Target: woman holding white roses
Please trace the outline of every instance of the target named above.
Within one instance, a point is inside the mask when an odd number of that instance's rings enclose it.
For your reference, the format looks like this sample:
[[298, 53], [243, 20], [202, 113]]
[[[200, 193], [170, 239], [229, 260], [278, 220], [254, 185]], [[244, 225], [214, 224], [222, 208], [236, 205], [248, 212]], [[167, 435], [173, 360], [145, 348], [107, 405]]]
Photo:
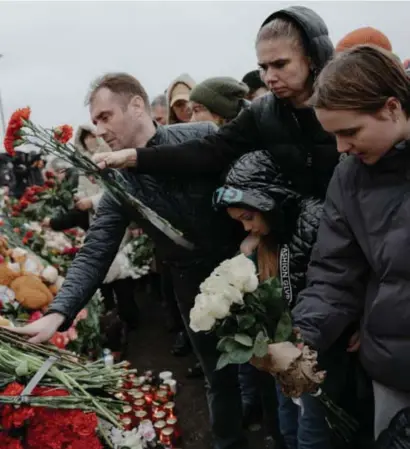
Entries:
[[[316, 236], [322, 211], [322, 201], [315, 199], [304, 199], [292, 189], [292, 184], [283, 178], [269, 153], [264, 151], [257, 151], [243, 156], [233, 164], [225, 179], [225, 185], [217, 190], [214, 195], [214, 206], [219, 209], [224, 208], [232, 218], [240, 222], [249, 234], [240, 250], [253, 260], [257, 267], [260, 282], [275, 277], [280, 277], [284, 295], [290, 307], [294, 305], [299, 291], [305, 287], [307, 266]], [[300, 416], [298, 407], [278, 389], [279, 415], [279, 425], [288, 449], [323, 448], [332, 448], [331, 434], [326, 423], [324, 411], [318, 401], [310, 396], [303, 398], [304, 414]], [[337, 400], [345, 386], [347, 365], [350, 361], [344, 345], [340, 352], [335, 348], [321, 364], [328, 372], [327, 387], [326, 391]], [[275, 390], [274, 378], [266, 373], [262, 394], [270, 399], [273, 406], [274, 398], [268, 393]]]

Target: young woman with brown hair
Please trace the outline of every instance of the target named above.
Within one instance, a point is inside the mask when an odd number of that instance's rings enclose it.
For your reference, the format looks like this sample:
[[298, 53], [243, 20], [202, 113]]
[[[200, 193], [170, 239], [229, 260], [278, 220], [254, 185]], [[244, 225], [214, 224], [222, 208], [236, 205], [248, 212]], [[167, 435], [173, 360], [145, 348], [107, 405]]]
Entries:
[[365, 369], [373, 381], [375, 404], [375, 437], [388, 426], [390, 420], [398, 411], [410, 405], [410, 322], [409, 305], [410, 277], [408, 264], [410, 248], [410, 81], [401, 63], [390, 53], [372, 46], [359, 46], [338, 55], [322, 72], [317, 81], [314, 95], [311, 100], [321, 125], [336, 137], [338, 151], [350, 155], [336, 169], [329, 187], [316, 247], [310, 264], [308, 288], [301, 293], [299, 302], [293, 312], [296, 325], [300, 328], [306, 342], [319, 351], [325, 351], [350, 324], [361, 320], [361, 359]]

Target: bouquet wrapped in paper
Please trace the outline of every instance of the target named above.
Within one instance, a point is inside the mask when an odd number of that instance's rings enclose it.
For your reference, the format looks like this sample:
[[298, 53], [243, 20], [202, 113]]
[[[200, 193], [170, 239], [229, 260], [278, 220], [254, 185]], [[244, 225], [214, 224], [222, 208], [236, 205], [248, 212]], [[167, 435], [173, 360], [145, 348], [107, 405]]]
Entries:
[[230, 364], [240, 364], [251, 362], [260, 369], [270, 372], [278, 381], [287, 397], [298, 398], [306, 392], [315, 396], [327, 407], [329, 425], [343, 440], [348, 441], [356, 430], [356, 422], [347, 414], [330, 400], [321, 388], [326, 373], [318, 370], [317, 353], [304, 344], [297, 330], [293, 328], [291, 315], [283, 295], [281, 284], [279, 278], [272, 278], [259, 284], [255, 264], [243, 254], [221, 263], [202, 284], [190, 314], [190, 326], [193, 331], [214, 331], [218, 338], [218, 349], [221, 353], [216, 369], [221, 369]]

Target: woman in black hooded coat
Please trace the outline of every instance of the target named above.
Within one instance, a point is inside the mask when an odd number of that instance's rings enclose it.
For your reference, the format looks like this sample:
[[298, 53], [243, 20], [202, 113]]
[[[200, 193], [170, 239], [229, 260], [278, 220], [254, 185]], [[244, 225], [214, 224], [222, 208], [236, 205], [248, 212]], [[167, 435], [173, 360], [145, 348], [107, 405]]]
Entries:
[[[273, 277], [280, 276], [285, 298], [291, 308], [295, 305], [297, 295], [305, 286], [307, 268], [319, 225], [322, 212], [322, 200], [303, 197], [294, 190], [291, 182], [285, 179], [268, 151], [256, 151], [243, 156], [233, 164], [225, 179], [225, 184], [214, 193], [214, 206], [219, 209], [225, 208], [231, 217], [241, 222], [249, 235], [242, 245], [241, 250], [256, 263], [261, 281]], [[328, 449], [332, 447], [331, 438], [320, 403], [309, 395], [303, 398], [304, 414], [300, 416], [298, 407], [278, 390], [279, 414], [279, 421], [281, 432], [289, 449], [316, 448]], [[347, 378], [346, 373], [348, 360], [345, 341], [339, 349], [332, 350], [323, 363], [328, 370], [326, 390], [337, 401], [346, 387]], [[274, 378], [268, 374], [261, 373], [260, 385], [265, 412], [272, 417], [275, 413], [276, 400]]]

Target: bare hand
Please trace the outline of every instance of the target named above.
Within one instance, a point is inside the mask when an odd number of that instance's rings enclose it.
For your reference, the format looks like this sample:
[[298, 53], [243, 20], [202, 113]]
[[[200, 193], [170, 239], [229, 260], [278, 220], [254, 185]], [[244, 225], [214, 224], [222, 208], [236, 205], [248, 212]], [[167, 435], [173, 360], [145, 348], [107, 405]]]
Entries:
[[93, 161], [97, 164], [100, 169], [111, 168], [115, 168], [119, 169], [133, 167], [137, 167], [137, 153], [136, 149], [125, 149], [112, 152], [97, 153], [92, 157]]
[[63, 315], [58, 313], [51, 313], [25, 326], [13, 328], [7, 328], [10, 330], [18, 334], [27, 335], [31, 337], [28, 341], [31, 343], [40, 343], [49, 341], [64, 321], [65, 319]]
[[356, 331], [351, 337], [348, 344], [347, 352], [356, 352], [359, 350], [360, 346], [360, 332], [358, 331]]
[[78, 200], [75, 205], [76, 208], [82, 211], [86, 211], [92, 208], [93, 206], [92, 200], [88, 198], [84, 198]]
[[242, 254], [248, 256], [252, 255], [255, 250], [259, 244], [260, 242], [260, 237], [250, 234], [242, 241], [242, 242], [240, 246], [240, 250]]

